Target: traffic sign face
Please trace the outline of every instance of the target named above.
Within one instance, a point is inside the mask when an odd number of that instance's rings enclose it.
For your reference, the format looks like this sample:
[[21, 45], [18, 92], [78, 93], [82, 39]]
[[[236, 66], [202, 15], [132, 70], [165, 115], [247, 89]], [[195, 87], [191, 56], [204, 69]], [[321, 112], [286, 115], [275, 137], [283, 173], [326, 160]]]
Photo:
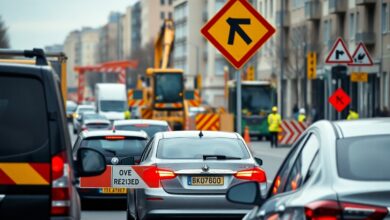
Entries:
[[349, 104], [351, 101], [350, 97], [346, 94], [342, 88], [338, 88], [329, 99], [328, 101], [330, 102], [335, 109], [339, 112], [343, 111]]
[[354, 53], [352, 57], [353, 58], [353, 62], [348, 65], [355, 66], [372, 66], [373, 64], [373, 62], [371, 57], [363, 43], [359, 43], [359, 44]]
[[310, 80], [312, 80], [316, 78], [317, 59], [316, 53], [314, 52], [309, 52], [307, 55], [307, 78]]
[[237, 69], [241, 68], [255, 53], [275, 32], [275, 28], [267, 22], [247, 0], [229, 0], [217, 14], [209, 21], [206, 24], [201, 30], [204, 37], [212, 43], [233, 66]]
[[355, 72], [351, 73], [351, 74], [350, 78], [352, 82], [368, 82], [368, 73], [366, 72]]
[[338, 38], [333, 46], [331, 51], [326, 59], [326, 63], [329, 64], [348, 64], [353, 62], [352, 58], [344, 42], [341, 38]]

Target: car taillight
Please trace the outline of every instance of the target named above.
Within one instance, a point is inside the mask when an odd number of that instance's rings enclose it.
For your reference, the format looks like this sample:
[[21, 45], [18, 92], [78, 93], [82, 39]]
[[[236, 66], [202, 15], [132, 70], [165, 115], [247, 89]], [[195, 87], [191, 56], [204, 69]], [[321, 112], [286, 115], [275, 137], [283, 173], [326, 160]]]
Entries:
[[172, 179], [176, 178], [177, 175], [171, 170], [167, 169], [159, 168], [157, 166], [156, 171], [156, 172], [160, 180], [165, 180]]
[[67, 162], [67, 157], [65, 152], [60, 152], [62, 153], [57, 154], [52, 157], [51, 166], [52, 189], [51, 190], [51, 215], [67, 215], [69, 212], [70, 202], [71, 188], [70, 184], [69, 165]]
[[238, 179], [246, 180], [251, 181], [255, 181], [261, 183], [266, 183], [267, 180], [265, 171], [258, 167], [254, 167], [254, 168], [242, 170], [234, 174], [234, 177]]
[[332, 201], [317, 201], [312, 203], [311, 203], [305, 207], [305, 215], [308, 220], [327, 220], [350, 219], [375, 220], [379, 220], [384, 219], [388, 212], [387, 208], [361, 204], [351, 203]]
[[105, 139], [108, 140], [123, 140], [126, 138], [123, 136], [105, 136]]

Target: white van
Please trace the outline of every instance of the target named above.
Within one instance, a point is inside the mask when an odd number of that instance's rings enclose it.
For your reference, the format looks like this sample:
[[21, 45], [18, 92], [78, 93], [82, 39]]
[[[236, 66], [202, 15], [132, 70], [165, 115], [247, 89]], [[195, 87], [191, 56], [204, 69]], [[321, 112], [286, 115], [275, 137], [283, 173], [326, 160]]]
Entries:
[[96, 103], [97, 113], [105, 116], [111, 121], [117, 120], [121, 120], [125, 119], [125, 111], [127, 111], [127, 97], [126, 88], [124, 84], [112, 83], [100, 83], [96, 85], [95, 89]]

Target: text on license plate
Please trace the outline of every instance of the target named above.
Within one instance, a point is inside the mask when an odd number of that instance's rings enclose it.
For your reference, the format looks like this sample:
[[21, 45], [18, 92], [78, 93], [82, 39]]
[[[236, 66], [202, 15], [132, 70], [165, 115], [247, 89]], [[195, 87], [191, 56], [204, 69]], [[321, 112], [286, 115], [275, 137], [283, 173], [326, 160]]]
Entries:
[[127, 193], [127, 189], [125, 188], [101, 188], [100, 191], [100, 193], [107, 194], [125, 194]]
[[193, 177], [188, 177], [188, 185], [199, 186], [210, 186], [215, 185], [213, 186], [223, 185], [224, 183], [224, 177], [220, 176], [191, 176]]

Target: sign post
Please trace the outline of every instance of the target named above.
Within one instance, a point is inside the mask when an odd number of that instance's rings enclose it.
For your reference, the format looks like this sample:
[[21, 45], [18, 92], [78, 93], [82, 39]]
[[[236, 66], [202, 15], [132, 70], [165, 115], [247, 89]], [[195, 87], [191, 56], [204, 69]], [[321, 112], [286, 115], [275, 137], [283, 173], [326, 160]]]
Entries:
[[214, 17], [209, 20], [201, 30], [202, 35], [221, 52], [221, 53], [236, 69], [237, 111], [236, 116], [237, 132], [241, 134], [241, 109], [242, 105], [241, 101], [241, 77], [240, 70], [266, 41], [276, 32], [275, 28], [262, 16], [258, 12], [247, 0], [229, 0]]

